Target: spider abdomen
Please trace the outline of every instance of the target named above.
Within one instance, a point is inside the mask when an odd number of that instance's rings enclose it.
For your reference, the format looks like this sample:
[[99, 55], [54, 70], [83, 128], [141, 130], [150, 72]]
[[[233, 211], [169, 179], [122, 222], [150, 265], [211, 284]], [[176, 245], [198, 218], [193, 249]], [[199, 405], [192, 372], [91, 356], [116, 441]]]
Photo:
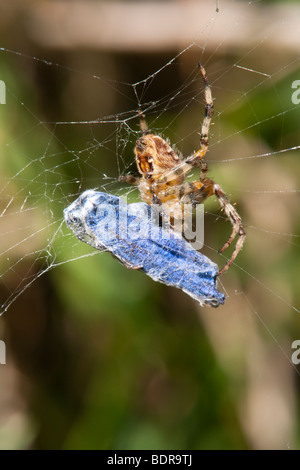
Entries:
[[161, 137], [153, 134], [146, 134], [138, 139], [135, 148], [136, 164], [141, 175], [147, 178], [154, 176], [165, 174], [166, 171], [174, 169], [180, 163], [181, 159], [172, 147], [168, 143], [168, 142]]

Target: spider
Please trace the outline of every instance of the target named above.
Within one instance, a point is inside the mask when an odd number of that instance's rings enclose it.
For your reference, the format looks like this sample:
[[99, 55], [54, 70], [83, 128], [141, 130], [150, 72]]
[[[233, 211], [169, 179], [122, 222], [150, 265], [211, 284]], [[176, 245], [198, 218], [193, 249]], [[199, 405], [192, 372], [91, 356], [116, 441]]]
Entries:
[[[141, 176], [137, 177], [129, 174], [121, 176], [119, 180], [138, 186], [142, 200], [149, 204], [160, 204], [164, 213], [176, 215], [175, 205], [182, 207], [186, 204], [190, 204], [194, 207], [198, 204], [204, 202], [208, 197], [215, 195], [226, 215], [232, 225], [232, 232], [228, 240], [218, 252], [221, 253], [230, 246], [237, 234], [239, 235], [233, 252], [226, 264], [217, 274], [221, 275], [228, 269], [242, 248], [246, 235], [239, 215], [220, 186], [212, 180], [207, 177], [208, 166], [204, 159], [208, 149], [208, 135], [213, 113], [213, 101], [211, 89], [204, 67], [198, 63], [204, 83], [205, 111], [200, 136], [200, 149], [191, 156], [184, 160], [169, 143], [160, 136], [150, 132], [143, 113], [139, 110], [140, 127], [142, 135], [137, 141], [134, 149], [137, 167]], [[200, 179], [190, 182], [185, 182], [186, 176], [195, 166], [200, 168]]]

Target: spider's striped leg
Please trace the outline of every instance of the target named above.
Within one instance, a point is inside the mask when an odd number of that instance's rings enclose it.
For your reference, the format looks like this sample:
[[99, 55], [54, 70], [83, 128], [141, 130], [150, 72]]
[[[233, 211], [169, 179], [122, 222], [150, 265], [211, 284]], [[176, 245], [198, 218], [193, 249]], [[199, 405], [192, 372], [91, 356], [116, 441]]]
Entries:
[[246, 234], [239, 215], [228, 199], [221, 187], [217, 184], [214, 183], [214, 192], [222, 208], [226, 214], [232, 225], [232, 232], [229, 238], [222, 248], [218, 251], [221, 253], [232, 243], [237, 234], [239, 235], [235, 248], [230, 258], [225, 266], [220, 270], [219, 275], [223, 274], [227, 270], [234, 260], [242, 248], [244, 241], [246, 237]]
[[208, 138], [209, 130], [213, 113], [213, 99], [210, 85], [208, 81], [205, 69], [201, 64], [199, 64], [200, 70], [203, 78], [204, 84], [205, 108], [204, 118], [202, 123], [200, 143], [200, 149], [184, 161], [179, 164], [176, 168], [172, 168], [169, 172], [162, 175], [157, 175], [154, 180], [158, 183], [167, 183], [180, 176], [182, 176], [189, 172], [194, 166], [199, 166], [201, 170], [200, 180], [205, 182], [207, 170], [207, 164], [203, 160], [207, 152], [208, 146]]
[[[185, 161], [176, 167], [171, 169], [167, 172], [161, 175], [152, 175], [152, 180], [157, 184], [165, 184], [170, 182], [185, 175], [194, 168], [195, 164], [188, 163]], [[201, 161], [198, 165], [201, 169], [200, 177], [200, 181], [203, 182], [207, 179], [206, 174], [207, 176], [208, 167], [206, 161]]]
[[214, 194], [213, 188], [214, 182], [207, 178], [203, 182], [198, 180], [192, 182], [188, 182], [178, 185], [170, 186], [158, 192], [159, 198], [164, 202], [174, 199], [183, 204], [199, 204], [205, 201], [209, 197]]
[[201, 171], [199, 179], [203, 182], [207, 180], [207, 178], [208, 166], [206, 162], [202, 160], [200, 165]]
[[208, 147], [208, 138], [209, 130], [213, 113], [213, 101], [211, 88], [206, 74], [205, 68], [199, 63], [200, 70], [203, 78], [204, 84], [205, 109], [204, 118], [202, 124], [200, 142], [200, 149], [193, 155], [186, 160], [187, 163], [191, 163], [193, 165], [198, 165], [201, 160], [203, 159], [206, 154]]

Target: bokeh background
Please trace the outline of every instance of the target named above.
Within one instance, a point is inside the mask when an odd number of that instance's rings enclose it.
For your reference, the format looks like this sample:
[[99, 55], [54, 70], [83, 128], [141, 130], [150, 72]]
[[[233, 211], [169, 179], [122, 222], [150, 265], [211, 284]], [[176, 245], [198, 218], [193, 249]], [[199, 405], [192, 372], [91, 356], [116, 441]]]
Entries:
[[[0, 365], [0, 448], [10, 449], [299, 449], [299, 369], [291, 363], [292, 341], [300, 339], [299, 316], [299, 136], [300, 105], [292, 104], [292, 82], [300, 79], [300, 10], [297, 2], [263, 1], [130, 1], [22, 1], [0, 2], [0, 78], [7, 86], [6, 104], [0, 106], [1, 252], [0, 294], [4, 312], [0, 319], [0, 339], [6, 342], [6, 364]], [[116, 181], [121, 172], [134, 170], [133, 147], [139, 131], [135, 115], [140, 101], [152, 129], [169, 138], [187, 157], [199, 146], [199, 134], [203, 111], [203, 86], [197, 65], [200, 60], [205, 65], [216, 101], [208, 158], [210, 176], [222, 185], [242, 216], [247, 232], [246, 246], [230, 270], [219, 281], [227, 296], [225, 305], [217, 309], [201, 308], [181, 291], [155, 283], [143, 274], [126, 269], [107, 253], [95, 254], [92, 249], [77, 241], [62, 222], [62, 210], [85, 189], [96, 188], [123, 195], [129, 190]], [[230, 234], [230, 227], [214, 200], [206, 202], [204, 253], [221, 266], [227, 260], [216, 253]], [[139, 200], [138, 194], [132, 191], [130, 200]]]

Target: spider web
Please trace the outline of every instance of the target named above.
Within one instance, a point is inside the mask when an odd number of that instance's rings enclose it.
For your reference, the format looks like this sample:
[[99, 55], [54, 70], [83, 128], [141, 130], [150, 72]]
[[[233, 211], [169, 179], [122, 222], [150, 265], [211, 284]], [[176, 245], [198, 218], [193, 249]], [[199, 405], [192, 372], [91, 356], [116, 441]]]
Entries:
[[[135, 172], [133, 148], [139, 134], [137, 110], [142, 108], [151, 131], [166, 136], [186, 158], [199, 148], [199, 136], [204, 110], [203, 85], [197, 62], [203, 63], [212, 87], [215, 107], [208, 154], [209, 176], [222, 186], [241, 214], [247, 234], [245, 247], [228, 273], [220, 279], [220, 286], [227, 295], [226, 304], [215, 312], [202, 308], [199, 313], [218, 356], [234, 383], [241, 377], [243, 368], [247, 369], [246, 377], [251, 384], [251, 394], [244, 399], [242, 418], [249, 439], [258, 447], [257, 426], [263, 426], [259, 436], [266, 445], [289, 446], [293, 439], [293, 414], [295, 410], [295, 398], [291, 385], [296, 368], [291, 359], [291, 342], [299, 336], [298, 316], [300, 312], [297, 281], [299, 253], [298, 216], [299, 191], [297, 175], [299, 170], [300, 140], [298, 130], [300, 106], [292, 102], [292, 84], [300, 75], [300, 58], [292, 53], [270, 57], [267, 46], [271, 32], [245, 50], [228, 53], [226, 43], [227, 31], [217, 47], [210, 49], [209, 45], [219, 25], [216, 14], [206, 27], [206, 40], [198, 39], [134, 82], [115, 78], [113, 67], [94, 73], [78, 64], [74, 66], [2, 48], [0, 57], [5, 73], [7, 104], [2, 106], [1, 210], [1, 314], [8, 315], [14, 304], [43, 275], [80, 259], [104, 256], [76, 240], [63, 221], [63, 210], [86, 189], [96, 189], [128, 197], [129, 202], [140, 200], [136, 190], [118, 182], [118, 177], [127, 172]], [[230, 224], [219, 210], [217, 202], [209, 199], [205, 204], [206, 224], [205, 253], [221, 267], [230, 254], [217, 255], [217, 251], [228, 238]], [[51, 95], [54, 100], [53, 108], [44, 112], [43, 105], [48, 106], [50, 101], [38, 102], [29, 79], [19, 80], [15, 73], [23, 66], [38, 73], [40, 81], [48, 74], [58, 88], [63, 81], [64, 86]], [[264, 409], [268, 423], [264, 428], [258, 414], [252, 410], [254, 397], [258, 397], [259, 409]], [[288, 26], [280, 21], [280, 27], [279, 36], [283, 37]], [[261, 394], [261, 378], [267, 375], [268, 379]], [[238, 349], [240, 364], [231, 362]], [[63, 109], [54, 106], [62, 100], [65, 104]], [[23, 98], [29, 94], [33, 97], [31, 102]], [[277, 418], [270, 418], [276, 409]], [[264, 431], [270, 437], [263, 440]], [[198, 177], [195, 171], [190, 179]], [[288, 391], [290, 399], [283, 398]]]

